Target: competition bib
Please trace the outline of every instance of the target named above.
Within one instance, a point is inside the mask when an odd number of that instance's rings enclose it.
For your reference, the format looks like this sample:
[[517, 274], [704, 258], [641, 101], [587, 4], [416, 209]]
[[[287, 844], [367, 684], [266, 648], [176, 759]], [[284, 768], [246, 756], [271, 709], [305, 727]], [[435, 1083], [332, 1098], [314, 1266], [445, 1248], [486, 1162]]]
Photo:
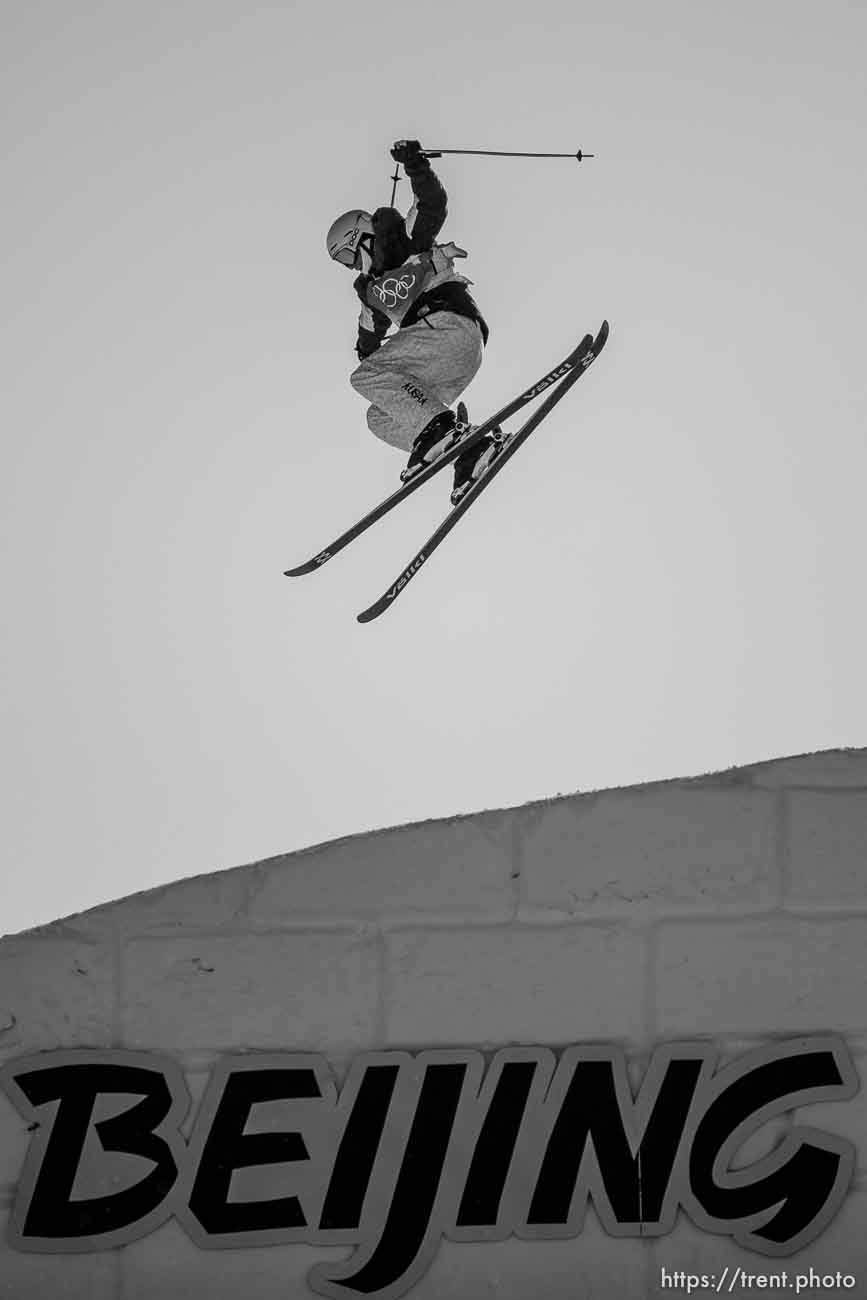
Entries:
[[399, 267], [373, 279], [368, 287], [367, 296], [369, 302], [396, 322], [402, 319], [422, 290], [427, 270], [420, 260], [412, 260]]

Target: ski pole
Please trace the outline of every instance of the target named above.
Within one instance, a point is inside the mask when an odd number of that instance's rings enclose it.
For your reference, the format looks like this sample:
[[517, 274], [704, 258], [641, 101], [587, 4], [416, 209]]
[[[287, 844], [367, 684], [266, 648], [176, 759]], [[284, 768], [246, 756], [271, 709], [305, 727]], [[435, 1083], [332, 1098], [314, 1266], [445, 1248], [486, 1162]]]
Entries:
[[579, 162], [586, 158], [592, 158], [596, 155], [577, 150], [577, 153], [535, 153], [465, 149], [430, 149], [426, 148], [421, 150], [426, 157], [439, 157], [445, 154], [464, 154], [486, 156], [538, 158], [576, 158]]
[[[498, 151], [466, 149], [433, 149], [423, 148], [420, 153], [429, 158], [438, 158], [446, 154], [507, 157], [534, 158], [574, 158], [580, 162], [587, 158], [594, 158], [595, 154], [587, 153], [579, 149], [576, 153], [531, 152]], [[397, 185], [400, 179], [398, 167], [391, 178], [394, 182], [391, 197], [391, 206], [394, 207]]]
[[390, 205], [393, 209], [395, 201], [397, 186], [400, 179], [399, 168], [399, 164], [396, 164], [395, 172], [391, 178], [394, 182], [391, 196]]

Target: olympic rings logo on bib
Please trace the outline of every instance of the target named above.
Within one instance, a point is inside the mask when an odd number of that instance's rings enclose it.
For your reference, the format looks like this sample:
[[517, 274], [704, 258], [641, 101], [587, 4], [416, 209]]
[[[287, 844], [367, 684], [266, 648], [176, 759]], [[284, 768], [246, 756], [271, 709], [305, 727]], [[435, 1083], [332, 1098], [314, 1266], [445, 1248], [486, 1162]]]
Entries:
[[384, 307], [394, 309], [399, 301], [406, 301], [412, 288], [416, 282], [415, 274], [405, 274], [399, 278], [393, 277], [383, 280], [372, 286], [374, 293], [382, 303]]

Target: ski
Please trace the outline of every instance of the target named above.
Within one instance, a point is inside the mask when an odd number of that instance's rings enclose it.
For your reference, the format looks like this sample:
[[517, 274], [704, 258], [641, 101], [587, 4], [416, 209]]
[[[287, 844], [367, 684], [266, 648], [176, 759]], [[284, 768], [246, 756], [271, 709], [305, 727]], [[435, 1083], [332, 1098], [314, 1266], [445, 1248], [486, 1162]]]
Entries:
[[502, 449], [496, 458], [451, 511], [392, 585], [371, 605], [356, 617], [360, 623], [370, 622], [387, 610], [464, 514], [478, 498], [493, 478], [602, 351], [609, 333], [608, 322], [604, 320], [597, 335], [588, 348], [583, 343], [565, 376], [531, 417], [512, 435], [506, 438]]
[[309, 560], [284, 572], [286, 576], [301, 576], [315, 571], [408, 497], [461, 453], [522, 408], [550, 386], [575, 371], [585, 351], [592, 343], [592, 336], [588, 334], [574, 350], [557, 366], [483, 423], [473, 428], [469, 434], [455, 443], [442, 455], [377, 505], [357, 522]]

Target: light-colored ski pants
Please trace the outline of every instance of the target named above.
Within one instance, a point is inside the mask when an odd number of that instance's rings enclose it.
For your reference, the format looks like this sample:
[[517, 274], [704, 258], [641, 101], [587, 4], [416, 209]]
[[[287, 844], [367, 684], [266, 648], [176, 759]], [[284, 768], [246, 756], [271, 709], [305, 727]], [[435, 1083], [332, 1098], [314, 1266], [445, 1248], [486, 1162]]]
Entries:
[[350, 377], [351, 386], [371, 404], [367, 413], [367, 424], [372, 433], [389, 444], [409, 453], [416, 437], [431, 420], [448, 409], [467, 387], [481, 365], [483, 354], [482, 334], [478, 322], [451, 312], [436, 312], [413, 325], [399, 331], [359, 365]]

